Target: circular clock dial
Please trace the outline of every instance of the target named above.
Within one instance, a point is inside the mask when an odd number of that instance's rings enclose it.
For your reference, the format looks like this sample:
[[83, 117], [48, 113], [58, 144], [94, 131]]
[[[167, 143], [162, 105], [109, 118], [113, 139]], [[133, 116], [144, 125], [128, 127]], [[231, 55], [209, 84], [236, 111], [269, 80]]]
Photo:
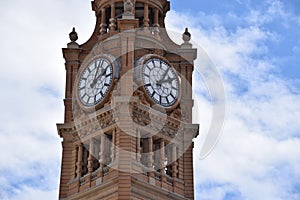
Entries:
[[98, 58], [90, 62], [90, 63], [83, 71], [80, 76], [78, 84], [78, 96], [81, 103], [85, 106], [90, 107], [94, 106], [102, 101], [108, 92], [112, 83], [113, 75], [113, 71], [112, 64], [105, 58]]
[[156, 103], [164, 107], [170, 107], [176, 103], [179, 97], [179, 79], [176, 72], [169, 64], [162, 60], [158, 58], [150, 58], [144, 63], [142, 71], [142, 78], [144, 87], [148, 94], [154, 101]]

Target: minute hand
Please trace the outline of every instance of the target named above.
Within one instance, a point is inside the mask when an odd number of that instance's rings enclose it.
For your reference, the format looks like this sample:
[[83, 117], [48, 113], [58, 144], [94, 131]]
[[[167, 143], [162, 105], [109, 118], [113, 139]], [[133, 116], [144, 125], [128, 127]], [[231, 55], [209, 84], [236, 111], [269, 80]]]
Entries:
[[108, 67], [107, 67], [103, 70], [101, 70], [101, 72], [93, 81], [91, 85], [92, 88], [95, 86], [99, 78], [105, 74], [107, 70]]
[[96, 78], [100, 67], [102, 70], [103, 60], [100, 60], [100, 61], [97, 66], [96, 72], [94, 76], [94, 81]]
[[169, 68], [167, 68], [167, 71], [166, 69], [162, 77], [159, 81], [160, 82], [164, 80], [169, 70]]
[[165, 79], [157, 82], [158, 85], [162, 85], [161, 84], [166, 82], [170, 83], [177, 78], [171, 78], [169, 79]]

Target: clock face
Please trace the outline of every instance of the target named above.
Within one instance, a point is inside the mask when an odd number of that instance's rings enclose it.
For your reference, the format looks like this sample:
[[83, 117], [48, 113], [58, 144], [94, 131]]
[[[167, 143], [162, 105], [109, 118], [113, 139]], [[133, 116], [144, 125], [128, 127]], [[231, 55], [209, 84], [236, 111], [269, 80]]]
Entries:
[[172, 106], [178, 101], [179, 95], [179, 79], [177, 74], [175, 70], [166, 62], [161, 59], [157, 58], [149, 58], [144, 64], [142, 70], [142, 79], [144, 87], [146, 91], [153, 101], [163, 107], [167, 108]]
[[96, 105], [102, 101], [109, 91], [112, 83], [113, 75], [113, 68], [111, 63], [108, 59], [104, 58], [96, 58], [88, 64], [88, 66], [84, 69], [80, 75], [78, 83], [78, 97], [80, 101], [84, 106], [88, 107], [92, 107]]

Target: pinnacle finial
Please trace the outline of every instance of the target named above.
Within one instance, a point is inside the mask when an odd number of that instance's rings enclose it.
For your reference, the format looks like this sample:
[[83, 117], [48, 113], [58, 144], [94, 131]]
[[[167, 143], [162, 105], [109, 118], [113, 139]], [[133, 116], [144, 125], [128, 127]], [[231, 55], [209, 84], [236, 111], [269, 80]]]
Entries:
[[78, 35], [76, 31], [75, 32], [75, 27], [73, 27], [72, 31], [69, 35], [69, 37], [72, 42], [76, 42], [78, 38]]
[[132, 14], [133, 12], [133, 2], [132, 4], [131, 0], [125, 0], [124, 3], [124, 12], [127, 13], [128, 13]]
[[135, 0], [134, 1], [130, 0], [124, 0], [124, 12], [122, 17], [124, 18], [122, 19], [134, 19], [134, 8]]
[[183, 34], [183, 39], [185, 42], [189, 42], [191, 39], [191, 35], [189, 31], [188, 32], [188, 28], [186, 28], [184, 33]]

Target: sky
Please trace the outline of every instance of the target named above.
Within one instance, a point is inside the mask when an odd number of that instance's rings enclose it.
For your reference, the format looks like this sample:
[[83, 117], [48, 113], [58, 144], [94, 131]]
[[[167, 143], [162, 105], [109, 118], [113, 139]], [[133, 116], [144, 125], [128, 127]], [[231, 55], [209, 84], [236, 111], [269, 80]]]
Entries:
[[[212, 1], [191, 0], [187, 1], [171, 0], [171, 11], [167, 14], [166, 23], [167, 29], [181, 34], [189, 26], [194, 46], [206, 52], [221, 78], [224, 88], [226, 113], [221, 134], [218, 141], [209, 155], [201, 158], [200, 153], [212, 120], [214, 103], [209, 96], [209, 89], [200, 70], [195, 71], [194, 82], [201, 83], [194, 86], [194, 94], [199, 116], [198, 121], [201, 125], [200, 134], [195, 141], [194, 158], [195, 184], [195, 199], [204, 200], [300, 200], [300, 65], [300, 0], [234, 0]], [[0, 85], [1, 96], [0, 101], [0, 199], [26, 200], [39, 199], [57, 199], [58, 193], [61, 152], [61, 140], [57, 134], [56, 123], [63, 123], [63, 104], [65, 77], [64, 62], [61, 50], [69, 42], [68, 35], [74, 25], [79, 35], [78, 43], [85, 43], [94, 30], [95, 20], [89, 1], [77, 0], [68, 1], [54, 0], [46, 0], [42, 2], [35, 0], [0, 1], [0, 58], [1, 62]], [[201, 56], [195, 63], [197, 70], [201, 63]]]

